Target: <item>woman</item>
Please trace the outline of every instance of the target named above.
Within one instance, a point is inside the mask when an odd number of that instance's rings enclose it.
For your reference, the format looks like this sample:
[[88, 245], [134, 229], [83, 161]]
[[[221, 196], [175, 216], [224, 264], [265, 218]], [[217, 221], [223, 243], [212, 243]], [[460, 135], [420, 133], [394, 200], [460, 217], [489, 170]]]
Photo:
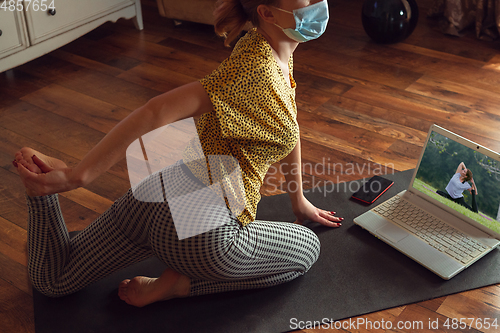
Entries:
[[[227, 37], [226, 44], [235, 39], [248, 20], [256, 27], [240, 39], [230, 57], [215, 71], [199, 82], [191, 83], [156, 97], [124, 119], [99, 142], [74, 169], [68, 168], [64, 162], [27, 148], [20, 149], [14, 162], [25, 186], [29, 213], [29, 274], [36, 289], [49, 296], [58, 296], [75, 292], [92, 282], [121, 268], [154, 255], [158, 256], [168, 267], [159, 278], [139, 277], [123, 281], [119, 287], [119, 297], [130, 305], [143, 306], [156, 301], [225, 291], [266, 287], [289, 281], [306, 272], [319, 256], [319, 240], [314, 233], [300, 224], [306, 219], [331, 227], [338, 227], [343, 219], [312, 205], [302, 194], [301, 170], [290, 170], [301, 165], [300, 140], [296, 119], [295, 84], [292, 75], [292, 54], [299, 43], [319, 37], [326, 27], [328, 12], [326, 1], [290, 0], [284, 1], [226, 0], [217, 2], [215, 30]], [[228, 155], [236, 158], [241, 168], [246, 201], [244, 211], [237, 216], [226, 208], [214, 207], [210, 213], [213, 218], [223, 220], [223, 226], [183, 240], [178, 239], [168, 202], [152, 203], [137, 200], [130, 190], [92, 224], [73, 239], [69, 240], [57, 199], [57, 193], [87, 185], [123, 157], [128, 146], [139, 137], [159, 127], [190, 117], [195, 117], [200, 141], [205, 155]], [[299, 185], [297, 191], [289, 191], [296, 223], [281, 223], [255, 220], [256, 207], [260, 198], [259, 189], [270, 164], [281, 159], [288, 184]], [[164, 170], [184, 186], [196, 189], [203, 182], [195, 165], [179, 163]], [[148, 191], [149, 177], [139, 187], [139, 191]]]
[[[456, 172], [450, 180], [448, 184], [445, 188], [447, 192], [445, 192], [438, 190], [437, 193], [442, 196], [451, 200], [463, 206], [472, 211], [477, 213], [478, 211], [476, 200], [475, 196], [478, 194], [476, 185], [473, 178], [472, 171], [466, 168], [464, 162], [461, 162], [457, 168]], [[472, 196], [472, 207], [467, 204], [463, 196], [463, 190], [469, 190]], [[472, 187], [468, 182], [472, 182]]]

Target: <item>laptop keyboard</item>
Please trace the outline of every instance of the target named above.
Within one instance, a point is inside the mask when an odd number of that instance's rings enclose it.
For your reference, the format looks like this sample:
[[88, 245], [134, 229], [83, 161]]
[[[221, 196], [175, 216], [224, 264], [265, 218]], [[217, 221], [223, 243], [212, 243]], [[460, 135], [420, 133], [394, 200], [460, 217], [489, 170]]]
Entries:
[[389, 220], [396, 223], [438, 250], [447, 254], [463, 264], [467, 264], [478, 256], [487, 249], [487, 247], [437, 218], [431, 215], [414, 205], [398, 196], [394, 197], [374, 208], [372, 210]]

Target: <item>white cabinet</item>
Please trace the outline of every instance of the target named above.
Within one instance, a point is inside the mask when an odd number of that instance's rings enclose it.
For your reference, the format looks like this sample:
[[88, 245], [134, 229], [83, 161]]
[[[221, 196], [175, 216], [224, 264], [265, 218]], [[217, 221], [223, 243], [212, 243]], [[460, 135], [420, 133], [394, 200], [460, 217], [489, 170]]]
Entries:
[[[108, 21], [116, 22], [119, 18], [133, 19], [137, 29], [142, 30], [143, 28], [140, 0], [35, 0], [31, 1], [23, 0], [0, 0], [0, 72], [7, 70], [39, 57], [76, 39]], [[53, 3], [53, 8], [48, 7]]]
[[0, 58], [4, 57], [17, 52], [26, 48], [28, 44], [27, 42], [23, 14], [16, 12], [0, 11]]

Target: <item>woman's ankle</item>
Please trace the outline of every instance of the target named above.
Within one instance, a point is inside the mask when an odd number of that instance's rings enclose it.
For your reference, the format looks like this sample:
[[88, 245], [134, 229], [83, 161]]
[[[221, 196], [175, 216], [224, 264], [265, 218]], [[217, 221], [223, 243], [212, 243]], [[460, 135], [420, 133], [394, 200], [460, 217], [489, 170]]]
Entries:
[[[180, 273], [170, 269], [166, 269], [159, 278], [156, 282], [160, 285], [164, 283], [171, 285], [170, 293], [172, 298], [180, 298], [189, 296], [190, 292], [190, 278]], [[176, 281], [173, 284], [172, 281]]]

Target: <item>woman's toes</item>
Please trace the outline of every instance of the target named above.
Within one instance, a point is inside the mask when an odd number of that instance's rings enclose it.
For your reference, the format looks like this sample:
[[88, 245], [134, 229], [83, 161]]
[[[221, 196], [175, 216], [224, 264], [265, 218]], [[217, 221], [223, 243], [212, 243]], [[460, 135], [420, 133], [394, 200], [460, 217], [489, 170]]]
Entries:
[[34, 163], [43, 173], [51, 172], [50, 171], [54, 169], [53, 168], [46, 164], [46, 162], [35, 155], [33, 155], [32, 159]]
[[33, 172], [40, 173], [46, 173], [54, 169], [62, 169], [67, 168], [66, 163], [56, 158], [48, 156], [40, 152], [28, 147], [24, 147], [15, 154], [16, 159], [17, 163], [23, 162], [23, 165], [29, 170]]
[[128, 283], [129, 285], [130, 280], [125, 280], [121, 282], [118, 289], [118, 294], [120, 299], [128, 303], [129, 303], [129, 301], [127, 293]]
[[25, 168], [34, 173], [42, 173], [41, 169], [36, 165], [37, 164], [27, 162], [25, 159], [21, 159], [23, 160], [18, 161], [18, 163], [22, 164]]
[[32, 163], [32, 159], [31, 158], [36, 151], [33, 149], [28, 147], [24, 147], [19, 151], [21, 155], [27, 162]]

